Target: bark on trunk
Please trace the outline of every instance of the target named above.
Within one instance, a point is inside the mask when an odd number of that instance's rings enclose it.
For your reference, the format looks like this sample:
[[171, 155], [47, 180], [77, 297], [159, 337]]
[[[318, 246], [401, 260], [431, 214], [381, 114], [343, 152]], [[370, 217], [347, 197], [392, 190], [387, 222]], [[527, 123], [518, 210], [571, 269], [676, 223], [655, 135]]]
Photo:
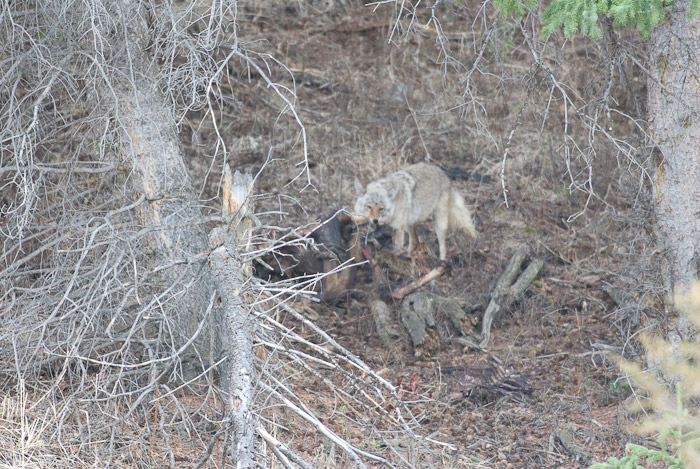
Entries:
[[[163, 94], [155, 77], [155, 66], [146, 54], [148, 43], [148, 28], [143, 10], [136, 0], [126, 0], [114, 5], [124, 27], [124, 55], [126, 60], [121, 71], [124, 76], [115, 87], [120, 120], [129, 140], [121, 149], [123, 162], [133, 168], [131, 175], [132, 189], [138, 194], [145, 194], [146, 203], [142, 204], [140, 214], [143, 226], [147, 228], [155, 228], [148, 236], [148, 246], [152, 252], [152, 265], [147, 267], [173, 265], [160, 271], [160, 279], [157, 294], [169, 288], [168, 296], [164, 297], [166, 321], [173, 322], [166, 328], [172, 331], [174, 336], [167, 339], [177, 350], [195, 335], [207, 309], [210, 298], [210, 281], [208, 269], [201, 262], [182, 263], [208, 251], [208, 241], [202, 216], [183, 158], [184, 152], [177, 134], [172, 106]], [[192, 346], [181, 355], [183, 377], [189, 379], [219, 357], [221, 343], [216, 332], [221, 330], [222, 319], [215, 316], [201, 332]]]
[[216, 228], [211, 235], [212, 248], [219, 245], [210, 255], [217, 291], [221, 299], [220, 307], [226, 314], [225, 330], [228, 346], [228, 361], [224, 378], [224, 388], [228, 393], [227, 411], [231, 426], [231, 447], [236, 467], [243, 469], [254, 467], [254, 459], [256, 418], [253, 409], [255, 385], [257, 378], [253, 353], [253, 342], [255, 326], [254, 316], [250, 312], [250, 302], [243, 286], [252, 274], [250, 263], [244, 265], [240, 259], [240, 239], [236, 231], [225, 228]]
[[700, 41], [700, 26], [697, 18], [687, 19], [689, 0], [679, 0], [674, 3], [664, 21], [653, 30], [649, 47], [651, 76], [648, 80], [648, 90], [649, 131], [656, 147], [654, 192], [658, 230], [666, 247], [668, 265], [664, 274], [669, 295], [677, 287], [686, 286], [697, 279], [700, 262]]
[[224, 378], [224, 388], [228, 394], [227, 410], [231, 426], [231, 446], [236, 467], [243, 469], [254, 467], [255, 431], [257, 425], [253, 407], [257, 374], [253, 352], [253, 340], [256, 326], [255, 319], [251, 312], [249, 293], [246, 285], [252, 274], [251, 261], [243, 262], [240, 257], [249, 241], [252, 221], [247, 215], [248, 209], [247, 202], [248, 196], [252, 189], [252, 178], [249, 174], [243, 175], [236, 173], [233, 177], [227, 165], [222, 186], [223, 206], [222, 215], [228, 222], [226, 226], [214, 228], [208, 237], [212, 251], [210, 257], [213, 280], [221, 300], [220, 308], [225, 314], [225, 335], [228, 348], [228, 361]]

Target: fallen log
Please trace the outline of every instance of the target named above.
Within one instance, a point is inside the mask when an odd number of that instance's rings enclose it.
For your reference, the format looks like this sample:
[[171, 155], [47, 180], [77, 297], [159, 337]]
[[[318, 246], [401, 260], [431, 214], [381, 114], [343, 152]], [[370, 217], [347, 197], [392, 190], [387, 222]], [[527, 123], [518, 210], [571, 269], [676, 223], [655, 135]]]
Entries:
[[481, 341], [479, 345], [482, 349], [486, 347], [490, 339], [491, 329], [492, 323], [499, 315], [510, 307], [516, 299], [522, 295], [536, 277], [544, 264], [543, 260], [533, 259], [525, 269], [520, 273], [521, 267], [529, 255], [526, 248], [519, 248], [512, 256], [504, 272], [497, 282], [495, 287], [492, 292], [490, 301], [483, 316], [480, 333], [475, 334]]

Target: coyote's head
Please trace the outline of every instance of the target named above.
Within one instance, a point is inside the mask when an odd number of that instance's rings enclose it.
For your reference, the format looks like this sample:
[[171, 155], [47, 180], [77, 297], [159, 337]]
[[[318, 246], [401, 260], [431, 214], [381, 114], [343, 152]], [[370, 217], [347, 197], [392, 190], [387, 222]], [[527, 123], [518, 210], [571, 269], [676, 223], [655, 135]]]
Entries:
[[365, 187], [356, 178], [355, 182], [356, 188], [361, 195], [356, 201], [354, 209], [355, 214], [366, 217], [372, 225], [383, 225], [392, 219], [394, 211], [394, 199], [398, 191], [398, 187], [393, 187], [388, 190], [380, 184], [372, 183]]

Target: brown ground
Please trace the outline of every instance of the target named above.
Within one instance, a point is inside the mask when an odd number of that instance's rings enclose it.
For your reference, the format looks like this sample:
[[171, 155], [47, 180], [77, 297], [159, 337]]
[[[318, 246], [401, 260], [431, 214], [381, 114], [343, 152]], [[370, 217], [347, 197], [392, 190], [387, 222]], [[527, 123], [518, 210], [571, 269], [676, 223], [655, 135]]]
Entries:
[[[258, 211], [283, 209], [287, 215], [266, 217], [267, 223], [286, 226], [311, 222], [318, 213], [353, 204], [355, 176], [365, 182], [430, 155], [434, 163], [491, 178], [462, 180], [456, 182], [476, 215], [479, 239], [465, 243], [451, 237], [449, 252], [452, 270], [431, 287], [437, 295], [454, 297], [464, 305], [482, 304], [473, 314], [477, 323], [493, 286], [516, 246], [528, 246], [532, 255], [546, 261], [538, 280], [494, 326], [489, 351], [509, 369], [525, 377], [531, 393], [520, 400], [504, 393], [465, 398], [445, 369], [483, 363], [489, 356], [472, 350], [465, 352], [447, 318], [439, 317], [440, 351], [418, 360], [405, 337], [390, 351], [379, 342], [367, 303], [369, 286], [359, 281], [356, 290], [337, 306], [314, 306], [320, 326], [395, 384], [417, 374], [417, 391], [435, 400], [422, 403], [422, 433], [457, 447], [457, 452], [435, 446], [424, 467], [583, 467], [557, 438], [566, 428], [596, 462], [622, 453], [624, 444], [634, 438], [624, 432], [624, 403], [630, 392], [615, 363], [592, 345], [624, 346], [628, 356], [636, 351], [627, 339], [644, 318], [641, 308], [620, 308], [603, 289], [611, 284], [645, 298], [646, 314], [654, 311], [654, 296], [643, 288], [644, 262], [648, 241], [643, 214], [631, 201], [644, 202], [645, 193], [638, 193], [634, 175], [605, 143], [597, 143], [593, 181], [597, 195], [587, 205], [585, 192], [573, 190], [566, 169], [562, 134], [563, 108], [557, 95], [547, 108], [550, 96], [547, 82], [535, 72], [519, 31], [505, 21], [494, 32], [500, 50], [488, 49], [481, 67], [494, 75], [475, 73], [473, 78], [483, 110], [462, 104], [463, 84], [459, 81], [471, 66], [484, 27], [477, 14], [479, 1], [459, 4], [454, 13], [438, 9], [451, 52], [463, 65], [441, 65], [433, 27], [420, 27], [398, 45], [386, 43], [393, 25], [389, 6], [374, 12], [357, 2], [279, 6], [240, 7], [241, 42], [256, 50], [269, 52], [289, 68], [271, 67], [272, 78], [291, 88], [296, 83], [296, 105], [307, 132], [312, 187], [305, 187], [305, 175], [291, 184], [302, 160], [299, 127], [288, 112], [276, 120], [281, 103], [258, 75], [238, 66], [240, 80], [232, 85], [237, 101], [223, 112], [232, 118], [227, 132], [234, 168], [258, 172], [272, 144], [272, 160], [257, 181]], [[555, 73], [584, 99], [595, 100], [604, 76], [597, 68], [601, 46], [577, 39], [550, 54]], [[333, 399], [310, 391], [318, 382], [295, 383], [298, 391], [319, 406], [333, 407]], [[613, 90], [622, 108], [633, 108], [643, 90], [639, 86]], [[505, 206], [499, 171], [509, 132], [514, 131], [505, 172], [509, 206]], [[197, 134], [203, 146], [189, 148], [201, 165], [209, 141], [206, 121]], [[317, 450], [306, 439], [298, 439], [295, 448], [323, 466]], [[355, 427], [342, 419], [329, 418], [324, 422], [339, 432], [351, 433]], [[587, 131], [572, 118], [567, 131], [582, 142]], [[586, 165], [572, 156], [571, 173], [585, 179]], [[613, 120], [609, 123], [621, 135], [632, 134], [631, 125]], [[437, 250], [429, 224], [420, 229], [431, 250]], [[573, 221], [568, 218], [586, 207], [586, 211]], [[427, 24], [426, 9], [417, 23]], [[277, 198], [283, 192], [296, 200]]]

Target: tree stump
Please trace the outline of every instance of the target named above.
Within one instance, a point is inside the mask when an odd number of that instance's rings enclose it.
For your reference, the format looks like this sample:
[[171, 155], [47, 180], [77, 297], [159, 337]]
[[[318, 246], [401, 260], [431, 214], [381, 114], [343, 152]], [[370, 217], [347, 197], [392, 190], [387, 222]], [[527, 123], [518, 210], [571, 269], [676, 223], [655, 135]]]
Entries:
[[226, 166], [222, 185], [223, 195], [222, 215], [226, 221], [226, 225], [212, 230], [209, 239], [211, 251], [210, 258], [212, 277], [225, 315], [224, 344], [228, 352], [228, 359], [224, 376], [224, 388], [228, 393], [227, 412], [231, 425], [231, 445], [234, 459], [242, 469], [255, 466], [253, 455], [255, 440], [255, 419], [253, 413], [254, 385], [257, 381], [257, 371], [255, 366], [253, 350], [253, 340], [256, 324], [250, 310], [251, 299], [246, 292], [246, 282], [252, 274], [252, 266], [250, 262], [243, 262], [241, 255], [249, 245], [252, 222], [249, 215], [248, 197], [252, 189], [252, 178], [250, 174], [243, 175], [237, 172], [232, 177], [230, 168]]
[[434, 314], [437, 304], [437, 299], [432, 295], [420, 292], [414, 292], [404, 298], [401, 304], [400, 320], [407, 331], [412, 342], [416, 356], [426, 356], [431, 355], [439, 350], [440, 346], [440, 339], [436, 327], [436, 322]]
[[375, 327], [382, 343], [386, 349], [392, 349], [400, 336], [399, 330], [395, 327], [390, 308], [384, 301], [377, 299], [370, 303], [370, 308]]

